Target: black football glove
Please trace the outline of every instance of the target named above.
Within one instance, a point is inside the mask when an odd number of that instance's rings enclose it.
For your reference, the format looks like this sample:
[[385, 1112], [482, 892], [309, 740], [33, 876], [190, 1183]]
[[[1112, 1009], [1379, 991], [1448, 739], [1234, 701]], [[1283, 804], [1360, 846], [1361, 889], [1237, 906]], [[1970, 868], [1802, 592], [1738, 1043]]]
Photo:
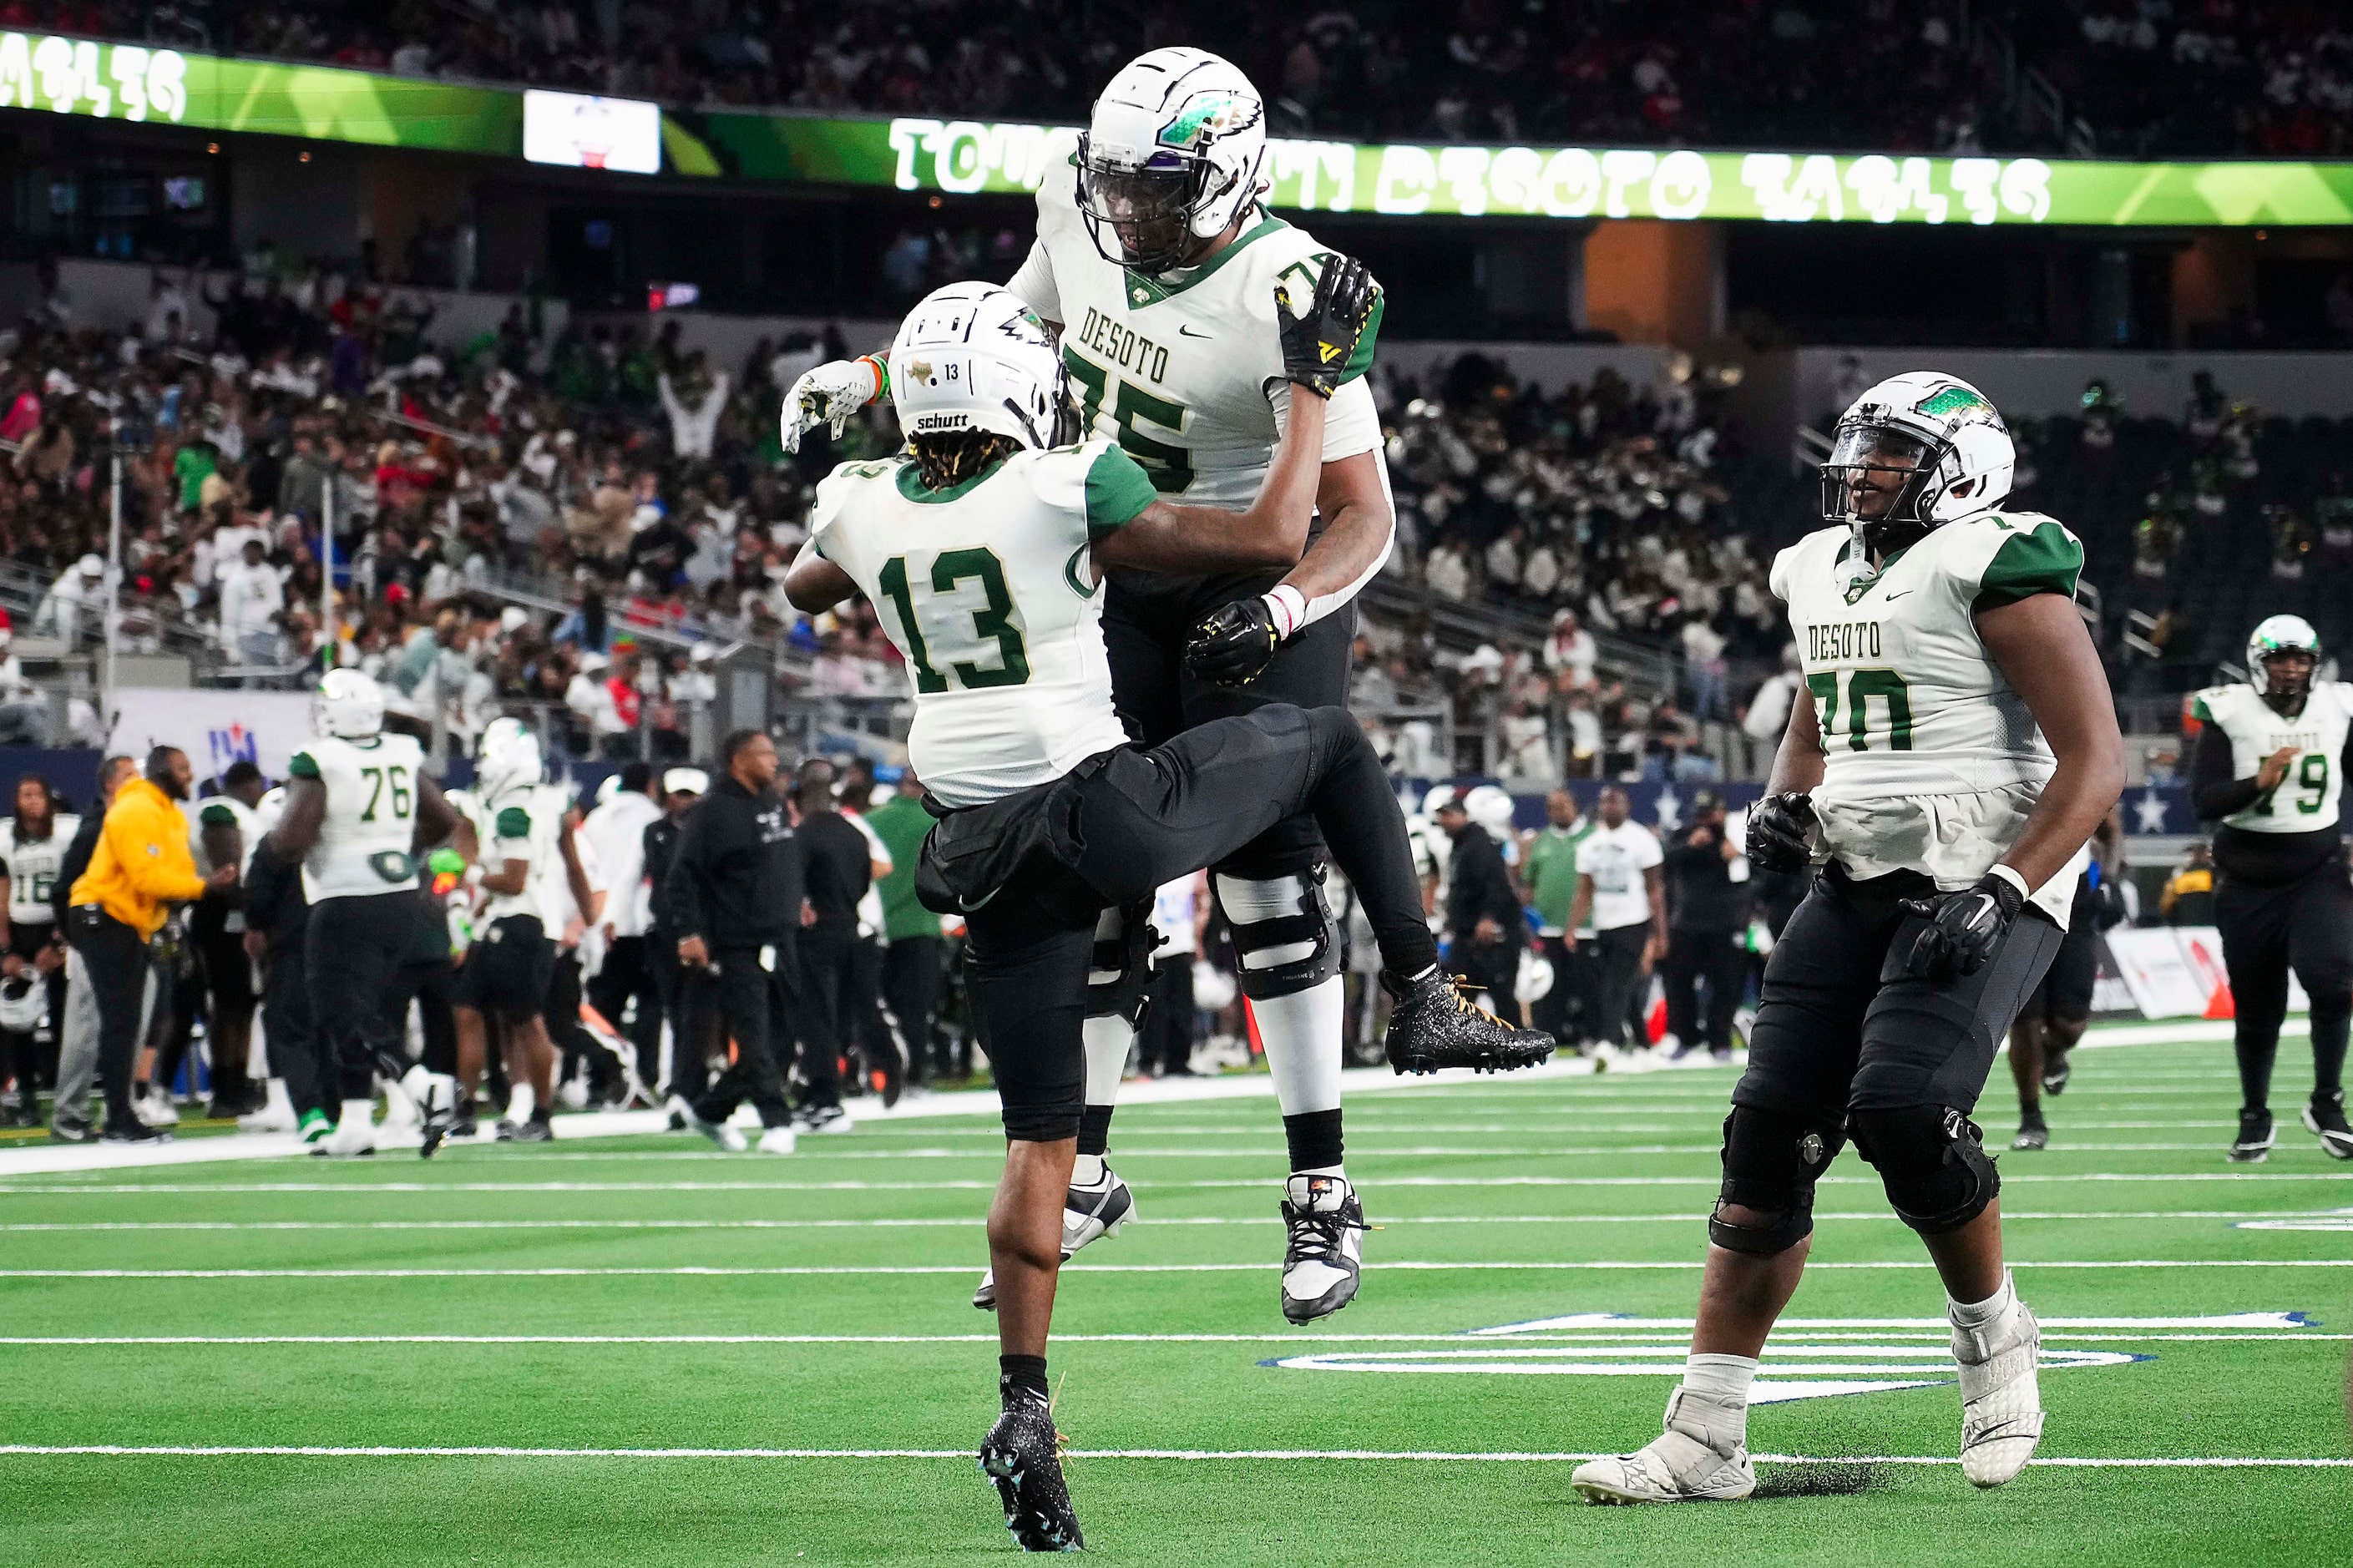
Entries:
[[1917, 931], [1904, 957], [1903, 973], [1940, 984], [1951, 979], [1974, 973], [1990, 958], [2024, 904], [2024, 896], [2012, 881], [1990, 872], [1971, 888], [1961, 892], [1904, 900], [1898, 907], [1903, 914], [1926, 920], [1929, 924]]
[[1272, 610], [1262, 595], [1229, 602], [1198, 623], [1185, 651], [1188, 667], [1197, 677], [1217, 686], [1239, 687], [1253, 681], [1268, 666], [1282, 637]]
[[1792, 791], [1765, 796], [1751, 810], [1746, 823], [1745, 853], [1755, 868], [1778, 875], [1803, 871], [1811, 861], [1809, 833], [1815, 817], [1808, 795]]
[[1311, 305], [1303, 316], [1294, 315], [1290, 289], [1279, 283], [1275, 288], [1276, 314], [1287, 379], [1327, 399], [1335, 394], [1360, 343], [1381, 290], [1361, 261], [1335, 252], [1328, 255]]

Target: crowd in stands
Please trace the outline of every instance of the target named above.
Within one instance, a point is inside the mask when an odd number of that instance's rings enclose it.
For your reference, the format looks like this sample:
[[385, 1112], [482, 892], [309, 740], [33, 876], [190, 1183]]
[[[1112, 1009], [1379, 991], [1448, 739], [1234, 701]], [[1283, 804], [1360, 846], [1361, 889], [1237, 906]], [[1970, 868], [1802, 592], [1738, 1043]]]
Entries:
[[2073, 0], [2055, 5], [1880, 0], [1567, 0], [1540, 5], [1471, 0], [1436, 6], [1359, 0], [1294, 11], [1209, 0], [1172, 14], [1077, 1], [705, 0], [670, 8], [630, 0], [277, 0], [253, 5], [202, 0], [159, 7], [116, 0], [4, 0], [0, 26], [50, 28], [406, 74], [522, 83], [698, 105], [1080, 121], [1102, 83], [1125, 59], [1156, 44], [1204, 43], [1236, 59], [1267, 92], [1277, 133], [1442, 140], [1973, 152], [2057, 149], [2061, 128], [2011, 114], [2012, 81], [1964, 31], [1973, 15], [2011, 30], [2020, 65], [2040, 68], [2069, 95], [2069, 115], [2090, 115], [2104, 151], [2137, 154], [2244, 151], [2306, 156], [2346, 146], [2348, 43], [2341, 17], [2310, 0]]
[[2353, 18], [2341, 7], [2303, 0], [2073, 0], [2071, 4], [2038, 7], [2020, 18], [2033, 59], [2067, 96], [2070, 110], [2092, 124], [2103, 156], [2155, 158], [2210, 155], [2227, 149], [2277, 159], [2339, 158], [2353, 149]]

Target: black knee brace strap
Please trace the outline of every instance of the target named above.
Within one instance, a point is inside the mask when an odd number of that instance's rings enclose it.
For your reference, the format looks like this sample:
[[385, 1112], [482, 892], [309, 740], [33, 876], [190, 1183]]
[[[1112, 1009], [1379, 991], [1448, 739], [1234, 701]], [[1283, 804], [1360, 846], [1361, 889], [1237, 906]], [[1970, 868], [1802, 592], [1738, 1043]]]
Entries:
[[[1098, 937], [1092, 948], [1086, 1001], [1087, 1017], [1121, 1016], [1133, 1027], [1139, 1026], [1147, 998], [1152, 953], [1162, 940], [1150, 921], [1153, 905], [1147, 900], [1121, 907], [1119, 933], [1113, 938]], [[1110, 974], [1112, 979], [1097, 982], [1095, 975]]]
[[1982, 1214], [2000, 1191], [1994, 1161], [1984, 1152], [1980, 1130], [1959, 1110], [1947, 1107], [1920, 1106], [1889, 1110], [1866, 1110], [1852, 1111], [1851, 1121], [1858, 1150], [1879, 1171], [1890, 1203], [1900, 1219], [1922, 1235], [1941, 1235], [1961, 1228]]
[[[1787, 1251], [1811, 1234], [1815, 1183], [1844, 1145], [1844, 1134], [1837, 1125], [1813, 1115], [1736, 1105], [1724, 1125], [1723, 1181], [1715, 1213], [1709, 1221], [1710, 1238], [1715, 1245], [1753, 1257], [1773, 1257]], [[1725, 1205], [1734, 1205], [1778, 1216], [1767, 1226], [1736, 1226], [1721, 1217]]]
[[[1229, 927], [1237, 962], [1236, 985], [1244, 996], [1256, 1000], [1300, 994], [1325, 982], [1340, 972], [1341, 953], [1336, 924], [1323, 889], [1324, 868], [1320, 863], [1298, 875], [1306, 910], [1245, 923], [1232, 922]], [[1313, 951], [1296, 959], [1261, 967], [1251, 965], [1251, 954], [1299, 942], [1314, 942]]]

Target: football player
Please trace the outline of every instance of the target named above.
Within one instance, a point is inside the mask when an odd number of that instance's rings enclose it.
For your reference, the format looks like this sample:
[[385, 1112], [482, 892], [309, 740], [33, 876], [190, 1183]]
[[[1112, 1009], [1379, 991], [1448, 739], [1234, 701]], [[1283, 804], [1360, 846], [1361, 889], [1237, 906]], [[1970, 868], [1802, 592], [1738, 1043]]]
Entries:
[[2227, 1157], [2238, 1163], [2262, 1163], [2276, 1140], [2269, 1090], [2291, 969], [2307, 992], [2316, 1082], [2301, 1120], [2335, 1159], [2353, 1159], [2353, 1132], [2345, 1116], [2342, 1075], [2353, 1005], [2353, 898], [2341, 837], [2340, 805], [2346, 767], [2353, 763], [2353, 684], [2315, 679], [2322, 650], [2316, 631], [2300, 617], [2282, 614], [2257, 625], [2247, 646], [2247, 681], [2209, 688], [2194, 698], [2190, 712], [2200, 728], [2191, 770], [2192, 801], [2200, 819], [2221, 819], [2212, 842], [2217, 874], [2216, 917], [2235, 1009], [2234, 1037], [2242, 1096], [2238, 1133]]
[[1824, 528], [1778, 555], [1769, 580], [1787, 608], [1812, 700], [1796, 704], [1746, 839], [1751, 863], [1775, 872], [1820, 868], [1767, 961], [1746, 1070], [1735, 1089], [1691, 1353], [1660, 1437], [1638, 1452], [1580, 1465], [1571, 1484], [1595, 1503], [1746, 1498], [1756, 1487], [1745, 1436], [1750, 1389], [1767, 1335], [1799, 1283], [1809, 1251], [1814, 1187], [1849, 1137], [1879, 1173], [1893, 1211], [1920, 1236], [1944, 1283], [1963, 1404], [1960, 1462], [1970, 1483], [1991, 1488], [2015, 1477], [2040, 1441], [2039, 1329], [2003, 1266], [1996, 1170], [1970, 1118], [2002, 1036], [2061, 946], [2089, 838], [2120, 795], [2124, 751], [2104, 669], [2073, 602], [2083, 550], [2053, 519], [1998, 509], [2011, 488], [2015, 449], [1997, 410], [1975, 389], [1947, 375], [1915, 372], [1872, 386], [1841, 416], [1822, 473]]
[[[1296, 394], [1285, 373], [1273, 286], [1287, 281], [1293, 310], [1304, 310], [1331, 252], [1265, 208], [1267, 142], [1263, 99], [1240, 69], [1198, 48], [1165, 47], [1133, 59], [1102, 91], [1084, 133], [1050, 147], [1038, 195], [1037, 240], [1007, 288], [1055, 331], [1089, 434], [1114, 440], [1166, 499], [1239, 510], [1258, 495]], [[1266, 704], [1345, 705], [1356, 594], [1387, 560], [1395, 527], [1378, 418], [1363, 375], [1372, 360], [1382, 305], [1377, 293], [1345, 358], [1333, 363], [1308, 548], [1294, 564], [1246, 571], [1171, 572], [1123, 564], [1110, 570], [1102, 622], [1120, 715], [1134, 735], [1155, 744], [1190, 726]], [[1293, 1206], [1279, 1304], [1291, 1321], [1306, 1322], [1343, 1308], [1357, 1289], [1357, 1230], [1335, 1252], [1319, 1242], [1334, 1217], [1356, 1212], [1342, 1158], [1342, 943], [1320, 881], [1325, 857], [1312, 817], [1285, 820], [1211, 867], [1213, 892], [1232, 930], [1240, 984], [1275, 1083], [1293, 1178], [1314, 1177], [1314, 1205]], [[1090, 985], [1088, 1118], [1081, 1134], [1080, 1186], [1090, 1211], [1130, 1201], [1107, 1166], [1108, 1129], [1149, 975], [1148, 910], [1107, 910]], [[840, 423], [902, 374], [882, 358], [820, 365], [790, 389], [783, 416], [787, 447], [818, 422]], [[1086, 1236], [1083, 1213], [1073, 1211], [1073, 1236]]]
[[6, 1102], [0, 1102], [0, 1125], [36, 1128], [41, 1125], [37, 1087], [39, 1077], [34, 1035], [44, 1010], [55, 1029], [61, 1027], [65, 1015], [65, 947], [58, 933], [53, 895], [65, 852], [80, 828], [79, 816], [57, 811], [55, 795], [45, 779], [28, 773], [19, 780], [15, 794], [16, 812], [0, 844], [0, 904], [5, 904], [5, 924], [0, 924], [0, 1074], [12, 1080]]
[[375, 1152], [374, 1080], [379, 1071], [396, 1081], [408, 1071], [404, 1043], [388, 1025], [381, 1001], [411, 942], [420, 853], [450, 839], [470, 858], [475, 847], [472, 829], [422, 770], [423, 748], [413, 736], [386, 730], [383, 692], [375, 680], [354, 669], [334, 669], [322, 678], [312, 706], [316, 739], [290, 761], [284, 810], [269, 838], [273, 853], [284, 861], [300, 861], [309, 910], [302, 945], [310, 1002], [329, 1070], [340, 1082], [340, 1113], [333, 1132], [312, 1143], [313, 1153], [361, 1157]]
[[[908, 751], [939, 822], [926, 839], [917, 882], [928, 908], [965, 918], [970, 999], [1003, 1104], [1009, 1158], [988, 1220], [1004, 1412], [981, 1450], [1016, 1540], [1032, 1551], [1077, 1547], [1081, 1534], [1060, 1477], [1044, 1372], [1048, 1322], [1071, 1209], [1107, 1228], [1131, 1210], [1097, 1209], [1074, 1177], [1091, 1073], [1083, 1025], [1100, 912], [1149, 898], [1165, 880], [1221, 858], [1303, 809], [1312, 810], [1378, 936], [1392, 996], [1390, 1059], [1418, 1070], [1440, 1058], [1496, 1068], [1527, 1066], [1550, 1053], [1549, 1037], [1511, 1029], [1470, 1005], [1438, 968], [1399, 811], [1373, 751], [1345, 710], [1271, 704], [1192, 728], [1155, 747], [1129, 743], [1113, 702], [1100, 577], [1109, 568], [1172, 573], [1279, 565], [1298, 558], [1317, 483], [1324, 406], [1371, 311], [1370, 285], [1359, 263], [1332, 258], [1303, 319], [1287, 312], [1281, 372], [1295, 388], [1289, 427], [1260, 498], [1244, 512], [1171, 503], [1131, 455], [1104, 437], [1056, 446], [1064, 374], [1047, 333], [1016, 296], [986, 284], [955, 284], [923, 301], [901, 327], [893, 350], [893, 397], [912, 451], [886, 461], [844, 464], [818, 488], [808, 543], [786, 580], [794, 605], [815, 614], [862, 591], [904, 657], [916, 706]], [[1309, 1233], [1326, 1258], [1363, 1219], [1337, 1178], [1300, 1173], [1288, 1184], [1285, 1212], [1317, 1216]]]

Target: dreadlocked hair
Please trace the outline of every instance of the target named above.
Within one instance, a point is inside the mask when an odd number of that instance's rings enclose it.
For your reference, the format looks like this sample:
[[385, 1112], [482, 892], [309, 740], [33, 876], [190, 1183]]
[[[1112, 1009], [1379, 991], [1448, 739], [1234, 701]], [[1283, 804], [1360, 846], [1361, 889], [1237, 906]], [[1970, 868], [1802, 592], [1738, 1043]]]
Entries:
[[1020, 443], [1008, 436], [981, 428], [949, 433], [916, 436], [909, 445], [917, 463], [920, 479], [927, 489], [946, 489], [973, 478], [1001, 458], [1020, 450]]

